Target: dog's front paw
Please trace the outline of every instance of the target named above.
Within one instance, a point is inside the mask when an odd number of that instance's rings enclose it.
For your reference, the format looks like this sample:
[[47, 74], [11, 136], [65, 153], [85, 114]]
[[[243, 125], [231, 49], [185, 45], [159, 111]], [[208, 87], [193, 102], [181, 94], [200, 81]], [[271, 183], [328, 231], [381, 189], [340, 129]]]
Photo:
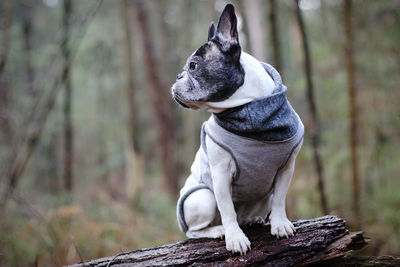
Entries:
[[241, 227], [237, 226], [232, 229], [225, 230], [226, 249], [235, 253], [239, 252], [241, 255], [245, 255], [251, 248], [249, 239], [247, 237], [240, 228]]
[[293, 236], [295, 231], [296, 231], [295, 228], [292, 223], [288, 220], [286, 216], [284, 217], [278, 216], [280, 217], [271, 217], [270, 221], [271, 227], [271, 234], [277, 237], [277, 238], [281, 237], [285, 237], [288, 238], [289, 236]]

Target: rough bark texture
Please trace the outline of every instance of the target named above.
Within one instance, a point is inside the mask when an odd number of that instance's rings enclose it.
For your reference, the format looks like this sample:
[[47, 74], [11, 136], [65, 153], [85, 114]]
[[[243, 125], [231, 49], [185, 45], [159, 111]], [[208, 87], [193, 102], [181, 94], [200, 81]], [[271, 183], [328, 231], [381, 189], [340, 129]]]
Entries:
[[359, 228], [361, 219], [359, 203], [360, 195], [360, 181], [358, 169], [357, 142], [358, 136], [358, 122], [357, 105], [356, 101], [357, 97], [356, 93], [355, 76], [355, 70], [353, 52], [353, 36], [351, 19], [352, 17], [352, 0], [346, 0], [344, 3], [344, 11], [345, 29], [346, 41], [345, 50], [346, 64], [348, 87], [349, 105], [350, 127], [350, 137], [351, 161], [352, 178], [353, 196], [353, 209], [355, 216], [355, 223]]
[[225, 240], [204, 238], [200, 239], [191, 239], [172, 244], [130, 252], [73, 265], [74, 267], [87, 266], [205, 266], [290, 266], [298, 264], [312, 264], [345, 256], [350, 251], [361, 248], [366, 244], [362, 232], [351, 233], [347, 230], [344, 219], [334, 216], [326, 216], [309, 220], [300, 220], [293, 222], [297, 230], [295, 237], [278, 239], [270, 234], [270, 225], [264, 226], [259, 225], [245, 228], [244, 231], [251, 241], [252, 250], [243, 256], [233, 254], [225, 249]]
[[320, 194], [320, 198], [322, 210], [324, 214], [328, 214], [328, 206], [325, 193], [324, 186], [323, 167], [319, 149], [320, 145], [319, 122], [317, 114], [317, 108], [315, 100], [314, 92], [314, 88], [312, 80], [312, 67], [309, 44], [308, 41], [306, 27], [303, 19], [302, 12], [299, 6], [299, 0], [296, 0], [296, 14], [301, 35], [303, 45], [304, 55], [304, 64], [305, 74], [307, 82], [307, 98], [309, 106], [311, 118], [311, 128], [310, 126], [311, 139], [313, 148], [315, 165], [317, 173], [318, 179], [318, 186]]
[[357, 256], [359, 257], [347, 257], [339, 258], [326, 262], [325, 266], [330, 267], [355, 266], [359, 267], [366, 266], [372, 267], [375, 266], [400, 266], [400, 258], [395, 258], [391, 256], [369, 257], [362, 256], [364, 257]]

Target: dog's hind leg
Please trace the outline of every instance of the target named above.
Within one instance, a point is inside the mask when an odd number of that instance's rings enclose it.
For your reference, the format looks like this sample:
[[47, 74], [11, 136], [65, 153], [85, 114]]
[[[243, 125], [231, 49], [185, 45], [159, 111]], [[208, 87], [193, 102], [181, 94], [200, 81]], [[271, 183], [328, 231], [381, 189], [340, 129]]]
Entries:
[[217, 208], [216, 201], [214, 195], [212, 191], [208, 189], [201, 189], [191, 193], [185, 200], [183, 204], [184, 218], [188, 228], [186, 235], [189, 238], [203, 238], [201, 237], [218, 238], [224, 236], [224, 229], [222, 225], [214, 226], [210, 226], [213, 222], [217, 213]]
[[188, 230], [187, 234], [185, 235], [189, 238], [223, 238], [224, 234], [224, 227], [221, 225], [216, 225], [218, 226], [213, 226], [207, 227], [203, 229], [199, 230]]

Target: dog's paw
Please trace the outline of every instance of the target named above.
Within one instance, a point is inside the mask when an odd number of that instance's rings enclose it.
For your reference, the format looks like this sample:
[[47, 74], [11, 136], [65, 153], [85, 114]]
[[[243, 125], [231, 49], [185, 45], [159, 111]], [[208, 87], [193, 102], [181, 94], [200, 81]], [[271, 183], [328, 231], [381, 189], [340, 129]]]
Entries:
[[210, 237], [213, 238], [218, 238], [222, 239], [223, 238], [225, 234], [224, 227], [221, 225], [216, 226], [210, 227]]
[[293, 236], [295, 231], [296, 231], [295, 228], [291, 222], [285, 217], [273, 217], [270, 219], [271, 229], [271, 234], [277, 237], [277, 238], [282, 237], [284, 237], [288, 238], [289, 236]]
[[219, 226], [214, 226], [205, 228], [200, 230], [189, 230], [186, 232], [186, 236], [189, 238], [205, 238], [203, 237], [210, 238], [218, 238], [222, 239], [224, 235], [224, 227], [221, 225], [217, 225]]
[[245, 255], [251, 248], [249, 239], [247, 237], [239, 227], [237, 226], [235, 229], [226, 231], [225, 233], [226, 249], [235, 253], [239, 252], [241, 256], [242, 255]]
[[241, 221], [240, 224], [243, 225], [249, 226], [256, 225], [261, 225], [265, 224], [265, 221], [263, 217], [259, 216], [255, 216], [253, 217], [247, 218]]

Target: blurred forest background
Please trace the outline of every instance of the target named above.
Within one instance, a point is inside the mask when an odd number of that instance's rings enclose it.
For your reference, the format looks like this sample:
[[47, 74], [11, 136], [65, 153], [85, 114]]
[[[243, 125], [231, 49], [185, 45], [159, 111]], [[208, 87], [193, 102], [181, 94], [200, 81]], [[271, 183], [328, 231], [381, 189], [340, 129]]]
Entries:
[[[175, 216], [175, 203], [199, 144], [200, 124], [210, 116], [206, 112], [183, 110], [173, 102], [169, 90], [189, 55], [207, 40], [207, 31], [211, 21], [216, 22], [226, 2], [222, 0], [77, 1], [71, 0], [0, 0], [0, 265], [21, 266], [36, 264], [45, 266], [66, 264], [181, 240], [186, 237], [179, 232]], [[295, 175], [288, 195], [287, 208], [289, 219], [310, 218], [329, 213], [344, 217], [352, 230], [362, 229], [371, 239], [370, 243], [361, 253], [368, 255], [400, 254], [400, 0], [300, 0], [249, 0], [234, 1], [239, 21], [239, 36], [243, 50], [279, 68], [288, 90], [289, 99], [306, 125], [305, 142], [297, 161]]]

